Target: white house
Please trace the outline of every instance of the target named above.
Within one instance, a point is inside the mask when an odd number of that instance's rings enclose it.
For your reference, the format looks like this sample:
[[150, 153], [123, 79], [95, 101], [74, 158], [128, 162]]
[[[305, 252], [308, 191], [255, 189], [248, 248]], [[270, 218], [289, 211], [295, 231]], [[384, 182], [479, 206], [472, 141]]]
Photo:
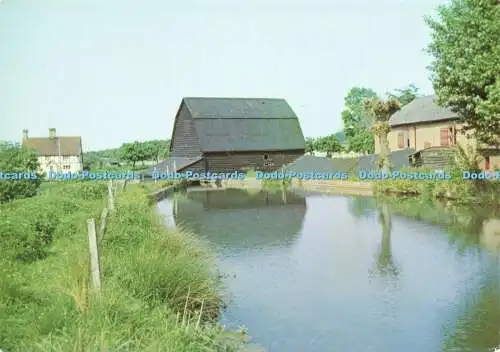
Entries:
[[56, 128], [49, 128], [49, 137], [28, 137], [28, 130], [23, 130], [22, 145], [35, 150], [38, 152], [38, 159], [40, 166], [40, 171], [45, 173], [52, 172], [81, 172], [83, 169], [83, 156], [82, 139], [78, 136], [56, 136]]

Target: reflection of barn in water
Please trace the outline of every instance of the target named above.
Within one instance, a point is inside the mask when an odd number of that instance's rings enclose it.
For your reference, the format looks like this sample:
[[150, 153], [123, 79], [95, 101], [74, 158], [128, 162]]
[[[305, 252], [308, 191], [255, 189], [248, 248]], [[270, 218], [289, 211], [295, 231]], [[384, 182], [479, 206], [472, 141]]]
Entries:
[[227, 189], [225, 190], [201, 191], [191, 191], [182, 196], [177, 197], [176, 201], [174, 216], [176, 224], [180, 227], [206, 238], [218, 246], [234, 248], [255, 248], [292, 243], [300, 232], [306, 211], [306, 204], [304, 196], [290, 192], [285, 193], [260, 190], [253, 193], [238, 189]]

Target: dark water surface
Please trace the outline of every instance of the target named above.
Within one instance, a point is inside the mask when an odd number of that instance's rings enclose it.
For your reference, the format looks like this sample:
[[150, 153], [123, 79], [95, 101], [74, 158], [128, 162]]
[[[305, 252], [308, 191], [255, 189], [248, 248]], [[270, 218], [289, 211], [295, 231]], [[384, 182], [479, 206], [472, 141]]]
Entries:
[[169, 226], [180, 224], [212, 242], [217, 249], [219, 269], [228, 275], [226, 282], [232, 300], [223, 317], [223, 323], [231, 327], [246, 326], [253, 340], [273, 352], [327, 352], [331, 351], [390, 352], [489, 351], [494, 345], [500, 345], [500, 263], [494, 231], [500, 231], [499, 221], [490, 219], [486, 210], [477, 212], [439, 209], [433, 205], [415, 202], [382, 204], [368, 198], [260, 191], [249, 193], [242, 190], [211, 191], [193, 191], [159, 203], [160, 212], [168, 216]]

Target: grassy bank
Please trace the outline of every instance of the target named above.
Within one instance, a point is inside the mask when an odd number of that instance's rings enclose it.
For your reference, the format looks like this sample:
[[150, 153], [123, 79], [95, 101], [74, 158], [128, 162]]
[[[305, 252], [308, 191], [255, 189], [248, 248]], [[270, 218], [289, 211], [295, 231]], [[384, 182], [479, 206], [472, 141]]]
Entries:
[[[427, 199], [444, 199], [463, 204], [479, 203], [486, 204], [496, 204], [500, 203], [500, 199], [498, 196], [500, 193], [500, 182], [492, 180], [464, 180], [462, 177], [462, 169], [455, 168], [448, 171], [451, 176], [450, 180], [416, 180], [388, 179], [373, 182], [374, 190], [375, 194], [414, 196], [420, 196]], [[415, 169], [410, 168], [401, 170], [403, 172], [418, 172], [433, 173], [433, 170]]]
[[73, 182], [44, 186], [38, 196], [1, 205], [0, 237], [3, 253], [0, 263], [0, 348], [9, 352], [22, 351], [193, 351], [232, 351], [238, 346], [227, 346], [220, 328], [212, 322], [220, 310], [220, 284], [216, 276], [211, 255], [206, 245], [188, 234], [177, 232], [167, 232], [154, 212], [147, 194], [148, 190], [138, 185], [130, 185], [124, 193], [118, 195], [115, 212], [110, 216], [107, 231], [100, 243], [102, 292], [98, 296], [92, 291], [89, 281], [87, 229], [86, 220], [92, 217], [98, 219], [105, 202], [106, 185], [95, 182]]

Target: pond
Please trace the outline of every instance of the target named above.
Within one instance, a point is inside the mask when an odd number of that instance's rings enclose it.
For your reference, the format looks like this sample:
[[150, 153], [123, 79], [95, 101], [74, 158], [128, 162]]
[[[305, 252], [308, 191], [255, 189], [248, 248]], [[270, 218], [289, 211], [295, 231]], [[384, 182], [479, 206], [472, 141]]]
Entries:
[[500, 344], [500, 261], [494, 240], [499, 220], [490, 220], [491, 210], [470, 212], [445, 209], [418, 201], [397, 203], [376, 201], [372, 198], [339, 196], [262, 190], [250, 192], [236, 189], [223, 190], [192, 191], [158, 203], [160, 213], [167, 215], [168, 226], [182, 226], [209, 240], [217, 250], [219, 270], [228, 275], [225, 280], [231, 300], [221, 322], [230, 327], [246, 326], [254, 342], [273, 352], [308, 352], [353, 351], [360, 352], [487, 351]]

